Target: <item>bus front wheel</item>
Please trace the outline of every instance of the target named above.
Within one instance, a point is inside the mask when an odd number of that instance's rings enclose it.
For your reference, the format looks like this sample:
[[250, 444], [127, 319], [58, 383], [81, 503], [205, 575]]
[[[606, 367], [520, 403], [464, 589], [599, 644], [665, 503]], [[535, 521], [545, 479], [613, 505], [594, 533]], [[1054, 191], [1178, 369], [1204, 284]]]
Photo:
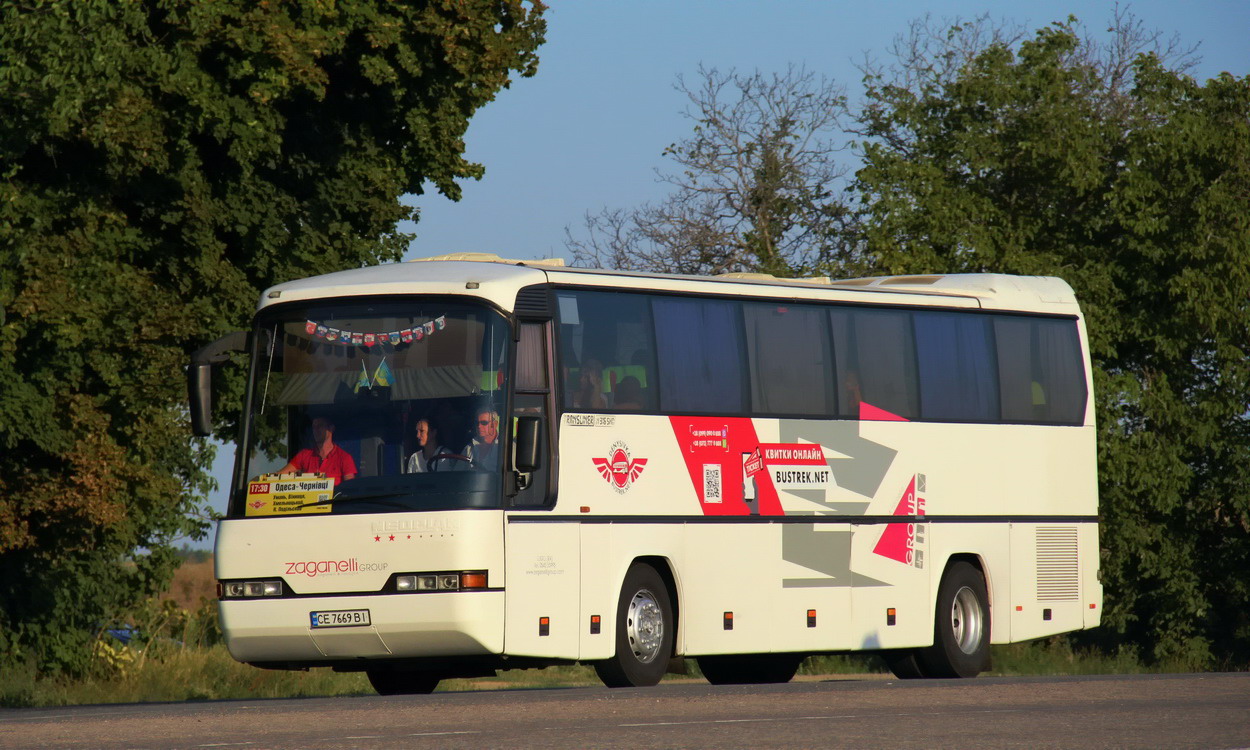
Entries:
[[973, 677], [989, 667], [990, 613], [985, 578], [979, 569], [964, 561], [958, 561], [949, 567], [939, 586], [935, 616], [934, 645], [917, 651], [917, 659], [925, 677], [953, 678]]
[[652, 566], [642, 563], [635, 563], [626, 574], [618, 602], [616, 618], [615, 656], [595, 663], [596, 673], [607, 687], [622, 687], [649, 686], [657, 684], [666, 672], [671, 654], [674, 634], [674, 622], [669, 592], [662, 578]]
[[438, 676], [421, 671], [383, 668], [379, 667], [366, 670], [369, 682], [379, 695], [432, 694], [440, 681]]

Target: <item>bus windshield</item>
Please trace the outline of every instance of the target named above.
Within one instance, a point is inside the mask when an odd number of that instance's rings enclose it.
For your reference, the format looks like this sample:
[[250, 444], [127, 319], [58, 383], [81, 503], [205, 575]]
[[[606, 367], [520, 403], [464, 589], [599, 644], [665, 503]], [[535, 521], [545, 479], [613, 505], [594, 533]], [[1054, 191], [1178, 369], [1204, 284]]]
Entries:
[[508, 325], [500, 314], [482, 305], [424, 299], [320, 304], [302, 307], [285, 306], [260, 314], [254, 334], [254, 362], [247, 421], [244, 426], [247, 463], [237, 480], [230, 516], [256, 516], [361, 513], [501, 506], [500, 417], [505, 407]]

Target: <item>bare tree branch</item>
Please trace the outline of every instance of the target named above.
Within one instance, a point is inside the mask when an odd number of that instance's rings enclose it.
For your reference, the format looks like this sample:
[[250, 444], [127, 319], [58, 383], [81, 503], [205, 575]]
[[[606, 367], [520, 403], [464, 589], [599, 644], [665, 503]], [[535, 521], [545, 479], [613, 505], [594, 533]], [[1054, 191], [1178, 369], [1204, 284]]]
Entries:
[[690, 83], [679, 77], [675, 87], [689, 99], [684, 115], [692, 124], [690, 136], [667, 147], [662, 154], [671, 159], [675, 168], [656, 171], [660, 180], [672, 186], [673, 192], [658, 204], [630, 210], [609, 209], [586, 217], [584, 237], [566, 229], [566, 244], [578, 264], [702, 274], [732, 271], [761, 271], [782, 275], [802, 275], [820, 272], [840, 253], [830, 249], [844, 240], [848, 210], [839, 203], [847, 168], [837, 157], [848, 147], [842, 134], [848, 106], [841, 85], [793, 64], [783, 74], [741, 73], [700, 67], [697, 80]]

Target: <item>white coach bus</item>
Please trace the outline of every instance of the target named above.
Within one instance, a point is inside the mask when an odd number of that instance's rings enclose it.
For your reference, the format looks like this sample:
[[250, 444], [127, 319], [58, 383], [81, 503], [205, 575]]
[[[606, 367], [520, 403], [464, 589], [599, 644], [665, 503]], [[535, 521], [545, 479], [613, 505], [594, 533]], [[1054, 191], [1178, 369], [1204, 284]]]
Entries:
[[250, 378], [228, 511], [218, 528], [215, 553], [222, 629], [233, 657], [262, 668], [364, 671], [380, 693], [429, 692], [442, 679], [569, 662], [591, 663], [608, 686], [654, 685], [677, 657], [694, 657], [711, 683], [787, 682], [807, 654], [879, 651], [900, 677], [971, 677], [988, 668], [989, 646], [1097, 626], [1101, 607], [1092, 389], [1083, 318], [1069, 286], [1055, 278], [990, 275], [936, 275], [847, 280], [669, 276], [561, 267], [559, 263], [463, 254], [331, 274], [275, 286], [263, 293], [252, 328], [198, 351], [189, 370], [195, 430], [209, 430], [209, 367], [232, 348], [250, 351]]

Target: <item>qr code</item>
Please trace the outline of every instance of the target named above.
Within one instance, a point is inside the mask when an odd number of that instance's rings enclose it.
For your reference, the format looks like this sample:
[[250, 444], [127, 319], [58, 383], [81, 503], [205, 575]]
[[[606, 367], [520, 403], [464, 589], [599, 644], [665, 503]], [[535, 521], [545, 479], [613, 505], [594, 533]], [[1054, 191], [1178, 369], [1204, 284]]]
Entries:
[[704, 501], [708, 503], [718, 503], [722, 502], [722, 493], [721, 464], [703, 464], [703, 471]]

